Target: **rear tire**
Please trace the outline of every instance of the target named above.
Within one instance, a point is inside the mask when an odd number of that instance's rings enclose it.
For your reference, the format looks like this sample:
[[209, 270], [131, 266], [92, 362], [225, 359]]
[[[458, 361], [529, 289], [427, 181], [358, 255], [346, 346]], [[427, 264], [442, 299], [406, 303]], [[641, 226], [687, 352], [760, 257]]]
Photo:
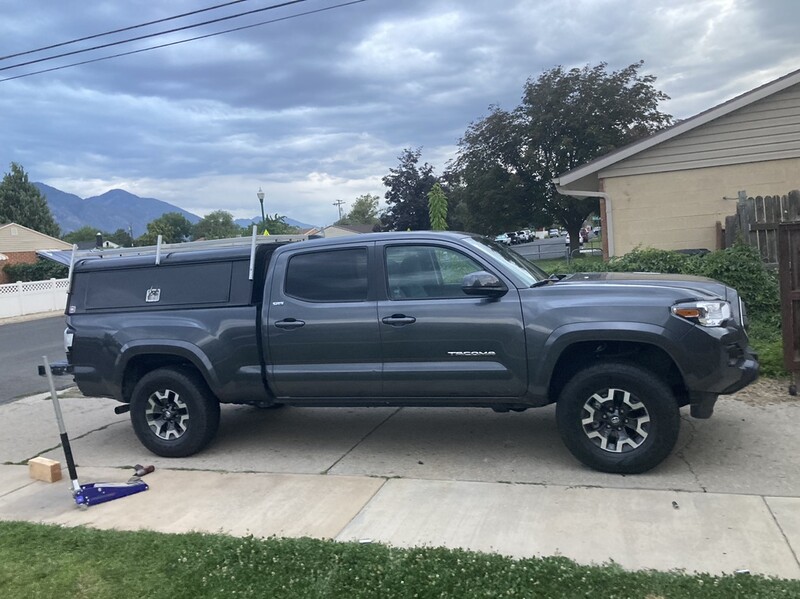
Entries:
[[662, 462], [672, 450], [677, 440], [680, 426], [679, 406], [673, 394], [664, 382], [652, 372], [634, 365], [619, 363], [600, 363], [577, 372], [563, 389], [556, 405], [556, 415], [559, 432], [565, 445], [576, 458], [588, 466], [604, 472], [632, 474], [646, 472]]
[[152, 371], [141, 378], [134, 388], [131, 400], [131, 421], [136, 435], [146, 448], [157, 455], [165, 457], [186, 457], [198, 452], [212, 440], [218, 430], [220, 415], [220, 406], [203, 379], [196, 371], [184, 368], [167, 367]]

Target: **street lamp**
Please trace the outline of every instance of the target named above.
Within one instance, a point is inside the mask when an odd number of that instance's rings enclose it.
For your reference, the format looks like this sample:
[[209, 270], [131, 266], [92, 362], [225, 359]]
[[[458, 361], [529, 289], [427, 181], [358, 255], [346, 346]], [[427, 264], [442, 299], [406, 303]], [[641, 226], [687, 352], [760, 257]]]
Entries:
[[265, 221], [264, 204], [264, 200], [265, 194], [260, 186], [257, 193], [257, 196], [261, 207], [262, 225], [262, 236], [266, 226]]

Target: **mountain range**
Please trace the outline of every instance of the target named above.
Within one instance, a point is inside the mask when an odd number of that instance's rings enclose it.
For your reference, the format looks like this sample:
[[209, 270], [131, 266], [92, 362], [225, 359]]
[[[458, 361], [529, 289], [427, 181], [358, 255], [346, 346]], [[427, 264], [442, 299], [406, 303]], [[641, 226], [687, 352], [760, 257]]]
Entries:
[[[153, 198], [144, 198], [120, 189], [112, 189], [100, 195], [87, 198], [77, 196], [39, 182], [32, 183], [44, 196], [53, 215], [63, 235], [87, 225], [111, 233], [121, 229], [131, 232], [134, 238], [144, 234], [148, 223], [168, 212], [178, 212], [194, 224], [202, 218], [167, 202]], [[287, 217], [285, 221], [289, 224], [306, 230], [314, 226]], [[251, 219], [239, 219], [234, 221], [240, 226], [248, 226], [253, 222], [260, 222], [260, 216], [256, 216]]]

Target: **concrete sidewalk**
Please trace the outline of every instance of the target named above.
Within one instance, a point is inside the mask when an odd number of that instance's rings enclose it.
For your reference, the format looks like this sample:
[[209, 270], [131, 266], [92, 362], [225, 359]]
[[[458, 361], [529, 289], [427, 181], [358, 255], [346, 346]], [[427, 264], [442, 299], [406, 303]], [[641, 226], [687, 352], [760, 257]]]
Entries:
[[[66, 480], [51, 484], [30, 480], [25, 460], [40, 454], [63, 461], [50, 401], [39, 395], [0, 408], [0, 518], [121, 529], [148, 529], [166, 532], [199, 531], [369, 541], [406, 547], [423, 545], [457, 547], [523, 557], [560, 554], [585, 564], [613, 561], [628, 569], [651, 568], [726, 573], [744, 569], [756, 574], [800, 579], [800, 479], [796, 437], [784, 437], [776, 427], [791, 429], [800, 412], [797, 404], [756, 407], [731, 401], [711, 420], [687, 427], [675, 456], [650, 474], [624, 477], [592, 472], [575, 463], [556, 440], [550, 414], [536, 409], [510, 418], [483, 410], [309, 409], [260, 410], [226, 406], [219, 440], [200, 455], [182, 460], [157, 459], [139, 447], [126, 417], [113, 414], [114, 401], [68, 396], [62, 404], [82, 482], [126, 481], [134, 463], [156, 463], [157, 470], [145, 478], [151, 490], [81, 511], [73, 503]], [[739, 458], [751, 463], [745, 471], [730, 466]], [[766, 427], [774, 433], [774, 438], [761, 437]]]

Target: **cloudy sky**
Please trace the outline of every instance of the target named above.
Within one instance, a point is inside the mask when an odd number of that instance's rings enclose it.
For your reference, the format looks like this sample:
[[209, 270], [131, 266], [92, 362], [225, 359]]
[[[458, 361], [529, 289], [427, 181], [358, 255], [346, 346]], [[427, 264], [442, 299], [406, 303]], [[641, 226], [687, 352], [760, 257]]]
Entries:
[[[441, 173], [470, 122], [485, 116], [492, 103], [509, 110], [518, 105], [525, 81], [558, 64], [568, 68], [605, 61], [614, 70], [644, 59], [643, 73], [656, 75], [656, 86], [672, 98], [661, 109], [683, 119], [800, 67], [800, 1], [787, 0], [369, 0], [335, 8], [345, 0], [306, 0], [232, 19], [126, 43], [117, 42], [276, 5], [278, 0], [246, 0], [199, 14], [38, 52], [0, 59], [0, 166], [4, 174], [12, 161], [20, 163], [32, 179], [87, 198], [118, 187], [141, 196], [162, 199], [200, 215], [225, 208], [238, 218], [258, 215], [257, 188], [266, 191], [265, 210], [314, 224], [329, 224], [339, 216], [333, 201], [346, 200], [345, 210], [359, 194], [385, 194], [381, 181], [404, 148], [422, 147], [422, 157]], [[0, 0], [0, 53], [3, 57], [213, 6], [215, 0], [127, 1]], [[67, 68], [59, 67], [251, 25], [247, 29]], [[116, 45], [48, 60], [52, 56], [107, 44]]]

